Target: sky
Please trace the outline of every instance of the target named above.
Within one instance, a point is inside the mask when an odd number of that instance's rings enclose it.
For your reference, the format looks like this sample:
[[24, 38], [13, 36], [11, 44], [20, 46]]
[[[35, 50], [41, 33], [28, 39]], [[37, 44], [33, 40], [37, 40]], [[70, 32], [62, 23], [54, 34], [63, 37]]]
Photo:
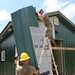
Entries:
[[46, 13], [57, 11], [59, 11], [64, 15], [75, 24], [75, 7], [74, 9], [75, 5], [75, 0], [0, 0], [0, 34], [2, 31], [8, 23], [8, 22], [12, 20], [11, 17], [11, 13], [12, 13], [22, 8], [27, 7], [33, 5], [31, 6], [35, 7], [36, 11], [37, 11], [42, 8]]

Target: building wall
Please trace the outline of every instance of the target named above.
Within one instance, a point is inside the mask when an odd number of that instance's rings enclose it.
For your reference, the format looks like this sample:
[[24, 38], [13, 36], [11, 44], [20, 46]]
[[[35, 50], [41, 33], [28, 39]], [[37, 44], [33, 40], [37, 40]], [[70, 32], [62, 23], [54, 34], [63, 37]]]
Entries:
[[3, 40], [0, 44], [1, 48], [0, 49], [0, 57], [1, 55], [1, 51], [3, 51], [4, 49], [5, 53], [5, 61], [1, 61], [1, 58], [0, 61], [0, 75], [15, 75], [15, 71], [14, 58], [15, 54], [14, 50], [15, 52], [14, 48], [15, 44], [15, 40], [13, 34], [14, 33], [11, 34]]
[[[0, 61], [0, 75], [11, 75], [9, 74], [14, 75], [15, 75], [15, 67], [13, 61], [14, 55], [15, 57], [15, 51], [14, 53], [15, 49], [14, 51], [15, 43], [14, 35], [12, 32], [12, 34], [5, 38], [0, 44], [0, 57], [1, 55], [1, 51], [4, 50], [5, 50], [5, 61]], [[60, 18], [59, 19], [59, 25], [56, 26], [56, 24], [54, 29], [58, 31], [57, 35], [56, 33], [55, 35], [55, 39], [62, 39], [63, 41], [63, 46], [66, 47], [75, 47], [74, 45], [75, 43], [75, 38], [74, 40], [75, 35], [75, 31], [70, 27], [69, 26], [67, 23]], [[70, 75], [75, 74], [75, 60], [74, 59], [75, 55], [75, 51], [62, 51], [64, 58], [62, 58], [63, 62], [62, 66], [63, 64], [63, 71], [65, 74], [66, 75]], [[58, 56], [60, 55], [56, 54], [59, 55], [55, 58], [58, 58]], [[58, 64], [60, 61], [57, 61]], [[44, 33], [43, 31], [43, 35], [44, 37]], [[21, 53], [23, 50], [20, 51], [20, 52]], [[35, 38], [34, 38], [35, 40], [37, 39]], [[36, 43], [38, 42], [37, 40]], [[55, 52], [57, 53], [57, 51]], [[59, 59], [55, 59], [57, 60]], [[23, 36], [23, 33], [22, 34]]]
[[[59, 31], [58, 32], [56, 35], [56, 39], [62, 39], [63, 41], [63, 46], [66, 47], [75, 47], [75, 30], [74, 30], [64, 21], [60, 18], [59, 19], [59, 25], [57, 26], [55, 26], [55, 30]], [[65, 75], [71, 75], [75, 74], [75, 58], [74, 60], [75, 56], [75, 51], [70, 50], [72, 51], [65, 51], [64, 49], [63, 54], [64, 57], [63, 62], [63, 67], [65, 68], [63, 68]]]

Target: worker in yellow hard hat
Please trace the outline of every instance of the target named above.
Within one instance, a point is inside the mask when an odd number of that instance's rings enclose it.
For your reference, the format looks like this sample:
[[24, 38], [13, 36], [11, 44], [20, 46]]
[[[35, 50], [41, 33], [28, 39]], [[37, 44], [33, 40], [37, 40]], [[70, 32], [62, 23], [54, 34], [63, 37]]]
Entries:
[[20, 56], [20, 61], [22, 61], [30, 59], [29, 55], [27, 53], [23, 52]]
[[24, 65], [25, 66], [29, 65], [28, 64], [28, 62], [30, 58], [28, 54], [24, 52], [20, 55], [20, 60]]
[[27, 53], [23, 52], [20, 56], [20, 60], [23, 64], [22, 69], [18, 71], [16, 72], [18, 72], [17, 75], [34, 75], [32, 74], [38, 75], [39, 73], [39, 71], [34, 68], [36, 67], [31, 66], [28, 64], [30, 57]]

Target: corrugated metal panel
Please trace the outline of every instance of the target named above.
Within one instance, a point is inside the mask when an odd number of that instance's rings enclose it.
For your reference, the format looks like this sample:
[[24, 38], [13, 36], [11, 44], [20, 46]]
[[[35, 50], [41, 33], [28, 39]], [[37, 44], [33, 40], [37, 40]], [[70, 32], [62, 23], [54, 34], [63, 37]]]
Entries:
[[[63, 39], [63, 46], [66, 47], [75, 47], [75, 32], [70, 26], [69, 28], [69, 24], [68, 26], [66, 22], [62, 22], [64, 21], [59, 18], [60, 24], [59, 26], [55, 26], [55, 29], [60, 33], [56, 34], [56, 39]], [[64, 51], [65, 55], [64, 60], [64, 65], [65, 63], [64, 68], [65, 75], [71, 75], [75, 74], [75, 59], [74, 61], [75, 55], [75, 51]]]
[[35, 15], [35, 10], [33, 6], [29, 6], [29, 7], [24, 8], [17, 11], [11, 14], [13, 23], [13, 28], [16, 41], [18, 49], [19, 54], [21, 54], [23, 52], [27, 52], [31, 58], [29, 63], [37, 68], [38, 67], [37, 64], [36, 58], [35, 54], [32, 40], [30, 31], [29, 26], [38, 26], [38, 21], [36, 16]]
[[13, 34], [9, 35], [9, 37], [5, 38], [4, 41], [0, 42], [0, 47], [1, 45], [0, 52], [0, 57], [1, 55], [1, 51], [5, 50], [5, 61], [1, 61], [0, 59], [0, 75], [15, 75], [15, 71], [14, 58], [15, 55], [14, 52], [15, 54], [14, 50], [15, 40]]

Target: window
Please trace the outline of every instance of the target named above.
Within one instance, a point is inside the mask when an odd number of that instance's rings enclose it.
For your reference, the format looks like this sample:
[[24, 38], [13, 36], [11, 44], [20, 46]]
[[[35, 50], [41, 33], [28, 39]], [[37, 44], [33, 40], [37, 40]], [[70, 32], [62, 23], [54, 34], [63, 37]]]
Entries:
[[53, 19], [54, 25], [59, 25], [59, 21], [57, 17], [55, 15]]
[[2, 51], [1, 52], [1, 61], [5, 61], [5, 50], [4, 50]]

